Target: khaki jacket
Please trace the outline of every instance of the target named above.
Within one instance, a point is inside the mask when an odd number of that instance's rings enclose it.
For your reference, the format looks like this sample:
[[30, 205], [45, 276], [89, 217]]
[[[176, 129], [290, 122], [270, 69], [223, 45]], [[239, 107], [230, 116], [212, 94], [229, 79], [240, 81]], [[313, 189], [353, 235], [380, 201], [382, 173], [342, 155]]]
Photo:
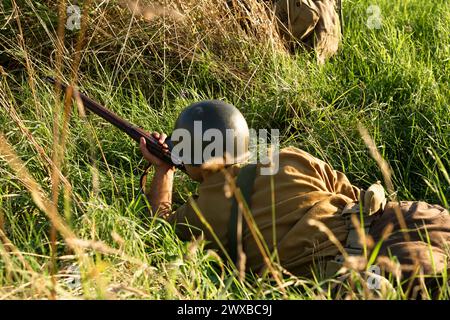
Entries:
[[336, 0], [279, 0], [275, 2], [275, 13], [277, 17], [282, 35], [289, 41], [298, 41], [308, 48], [314, 48], [318, 55], [319, 62], [323, 62], [337, 52], [341, 36], [339, 17], [336, 6]]
[[[346, 238], [347, 230], [340, 213], [347, 203], [358, 200], [359, 190], [351, 184], [344, 174], [334, 170], [326, 163], [299, 149], [291, 147], [279, 151], [279, 172], [273, 176], [259, 175], [257, 170], [251, 202], [251, 211], [255, 221], [265, 240], [270, 251], [273, 251], [272, 193], [274, 195], [276, 242], [281, 265], [291, 272], [302, 275], [309, 274], [311, 265], [325, 257], [332, 258], [338, 254], [338, 250], [324, 233], [308, 223], [310, 219], [318, 220], [326, 225], [342, 243]], [[226, 249], [228, 245], [228, 230], [232, 200], [226, 197], [224, 189], [225, 181], [223, 172], [210, 173], [200, 185], [198, 196], [195, 201], [200, 211], [211, 226]], [[189, 203], [181, 207], [167, 219], [171, 222], [177, 222], [176, 232], [182, 239], [187, 240], [200, 234], [199, 230], [207, 230]], [[244, 251], [247, 257], [247, 270], [259, 271], [263, 265], [262, 257], [250, 232], [246, 230], [243, 237]], [[218, 249], [219, 247], [209, 232], [205, 231], [205, 238], [211, 241], [211, 247]], [[237, 165], [227, 169], [233, 176], [237, 176], [239, 169]], [[186, 228], [182, 223], [187, 223], [196, 228]], [[274, 189], [270, 188], [273, 177]]]

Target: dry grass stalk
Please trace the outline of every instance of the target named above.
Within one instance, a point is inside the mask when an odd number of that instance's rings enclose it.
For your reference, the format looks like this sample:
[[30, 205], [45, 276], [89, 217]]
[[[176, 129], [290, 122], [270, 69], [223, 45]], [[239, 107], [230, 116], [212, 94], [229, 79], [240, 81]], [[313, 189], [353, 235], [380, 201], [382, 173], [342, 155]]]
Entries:
[[201, 222], [207, 229], [209, 231], [213, 238], [216, 242], [220, 249], [223, 253], [232, 266], [235, 266], [233, 261], [229, 255], [227, 251], [212, 227], [206, 219], [205, 217], [200, 210], [197, 204], [193, 198], [189, 198], [189, 205], [191, 206]]
[[17, 256], [25, 269], [30, 273], [34, 273], [33, 269], [32, 268], [23, 256], [22, 254], [12, 242], [0, 228], [0, 241], [2, 241], [4, 246], [5, 250]]
[[[389, 196], [391, 197], [394, 202], [396, 202], [395, 190], [392, 181], [392, 170], [390, 166], [386, 160], [382, 157], [377, 148], [374, 141], [370, 135], [368, 131], [362, 124], [358, 124], [358, 128], [361, 136], [364, 142], [369, 149], [371, 155], [377, 163], [382, 173], [384, 181], [388, 191]], [[410, 237], [407, 231], [407, 226], [403, 216], [398, 205], [396, 205], [394, 209], [396, 216], [401, 228], [404, 230], [403, 235], [406, 241], [410, 241]]]
[[[81, 60], [81, 55], [87, 27], [88, 13], [82, 14], [81, 28], [75, 50], [74, 61], [72, 67], [72, 86], [68, 87], [66, 94], [64, 106], [64, 112], [62, 132], [59, 134], [59, 112], [56, 116], [53, 130], [54, 136], [54, 148], [53, 159], [54, 165], [51, 177], [52, 185], [52, 198], [55, 208], [57, 203], [59, 194], [59, 186], [60, 182], [58, 172], [63, 163], [63, 157], [71, 112], [73, 84], [77, 81], [79, 67]], [[57, 47], [57, 73], [59, 73], [63, 47], [64, 34], [61, 29], [64, 22], [65, 14], [61, 14], [62, 4], [60, 2], [59, 11], [60, 14], [59, 19]], [[53, 276], [56, 272], [56, 226], [52, 226], [50, 236], [52, 252], [52, 264], [51, 272]], [[87, 0], [84, 6], [85, 12], [89, 12], [91, 0]], [[55, 87], [56, 98], [57, 96], [56, 104], [59, 105], [59, 89], [57, 84]], [[55, 288], [55, 281], [53, 277], [53, 283]]]
[[36, 73], [27, 50], [23, 31], [22, 26], [20, 19], [21, 13], [17, 5], [15, 0], [12, 1], [13, 9], [15, 17], [19, 32], [18, 37], [18, 42], [24, 56], [26, 69], [29, 76], [28, 80], [32, 93], [33, 98], [35, 102], [37, 115], [41, 118], [43, 116], [39, 107], [38, 100], [36, 94], [35, 77]]
[[[15, 122], [19, 129], [22, 133], [27, 139], [27, 140], [36, 151], [38, 157], [40, 161], [43, 165], [48, 173], [50, 174], [52, 168], [55, 168], [54, 164], [51, 158], [47, 154], [44, 149], [37, 141], [33, 135], [27, 127], [17, 112], [13, 104], [14, 100], [10, 92], [10, 96], [13, 102], [11, 104], [5, 105], [8, 101], [8, 99], [1, 99], [0, 103], [4, 108], [13, 121]], [[56, 166], [56, 173], [59, 177], [63, 183], [66, 188], [72, 188], [70, 183], [60, 170]], [[81, 200], [77, 195], [76, 200], [77, 205], [80, 205]], [[6, 93], [6, 89], [4, 86], [5, 91]]]
[[310, 219], [309, 221], [308, 219], [308, 224], [315, 227], [319, 229], [319, 231], [327, 235], [328, 239], [335, 245], [344, 258], [346, 260], [347, 260], [349, 256], [345, 250], [341, 243], [336, 237], [332, 231], [323, 223], [320, 221], [312, 219]]
[[32, 178], [25, 166], [15, 153], [13, 149], [2, 134], [0, 134], [0, 153], [16, 174], [19, 180], [21, 181], [31, 194], [33, 200], [38, 207], [40, 209], [44, 212], [62, 235], [66, 238], [75, 238], [75, 236], [71, 230], [65, 225], [58, 213], [55, 205], [48, 199], [38, 183]]
[[[238, 204], [238, 210], [240, 210], [246, 222], [246, 224], [253, 238], [254, 239], [261, 254], [266, 267], [269, 271], [276, 282], [278, 287], [281, 291], [284, 297], [286, 297], [286, 291], [283, 285], [282, 281], [280, 277], [280, 273], [276, 270], [270, 258], [269, 259], [270, 254], [268, 251], [267, 247], [264, 243], [264, 239], [260, 232], [256, 223], [253, 218], [252, 214], [240, 190], [237, 186], [235, 180], [227, 170], [221, 170], [224, 174], [226, 179], [226, 183], [230, 185], [230, 189], [232, 190]], [[241, 256], [238, 258], [244, 259], [242, 247], [242, 242], [238, 246], [242, 251], [240, 252]], [[240, 227], [242, 235], [242, 221]], [[241, 269], [243, 266], [241, 264]]]
[[356, 215], [352, 213], [351, 218], [352, 224], [353, 224], [358, 235], [359, 241], [359, 243], [363, 248], [364, 257], [367, 259], [367, 250], [373, 248], [374, 244], [373, 238], [369, 235], [365, 233], [364, 228], [361, 227], [360, 221]]
[[54, 204], [49, 200], [40, 186], [31, 176], [23, 163], [18, 157], [10, 145], [2, 134], [0, 134], [0, 155], [2, 155], [8, 164], [13, 170], [19, 179], [29, 191], [36, 205], [45, 213], [56, 229], [63, 237], [66, 243], [77, 253], [79, 257], [84, 256], [82, 249], [87, 248], [106, 254], [118, 256], [129, 262], [141, 265], [146, 265], [138, 260], [124, 255], [121, 251], [114, 249], [99, 241], [92, 241], [79, 239], [67, 225], [63, 220]]
[[[372, 157], [374, 158], [378, 165], [383, 175], [384, 180], [388, 190], [388, 192], [394, 202], [396, 202], [394, 209], [395, 214], [400, 226], [405, 241], [409, 241], [411, 240], [406, 223], [400, 208], [398, 201], [396, 199], [394, 187], [392, 181], [392, 170], [391, 168], [385, 159], [383, 159], [381, 155], [377, 149], [374, 141], [368, 132], [368, 131], [362, 124], [358, 124], [359, 132], [370, 152]], [[414, 283], [416, 275], [420, 272], [420, 265], [417, 252], [414, 251], [410, 253], [412, 261], [414, 261], [413, 272], [409, 282], [406, 292], [407, 297], [410, 293]]]

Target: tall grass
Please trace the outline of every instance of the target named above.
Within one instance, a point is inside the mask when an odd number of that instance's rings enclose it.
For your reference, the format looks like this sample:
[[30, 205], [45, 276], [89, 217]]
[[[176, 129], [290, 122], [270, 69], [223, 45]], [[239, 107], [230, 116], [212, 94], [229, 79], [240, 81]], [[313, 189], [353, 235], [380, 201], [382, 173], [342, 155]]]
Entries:
[[[137, 145], [96, 116], [81, 117], [77, 108], [68, 103], [64, 117], [64, 102], [40, 76], [50, 74], [78, 84], [80, 89], [132, 122], [149, 130], [170, 132], [180, 109], [199, 99], [222, 98], [236, 105], [244, 114], [253, 128], [279, 128], [282, 134], [282, 144], [297, 146], [330, 163], [336, 169], [346, 173], [355, 185], [366, 187], [383, 176], [359, 135], [357, 124], [361, 123], [368, 129], [380, 154], [392, 166], [392, 180], [397, 199], [423, 200], [449, 207], [450, 79], [450, 15], [448, 1], [377, 1], [383, 17], [381, 30], [367, 27], [369, 0], [344, 1], [345, 36], [339, 54], [322, 66], [318, 66], [313, 53], [288, 53], [277, 33], [272, 15], [266, 4], [256, 0], [241, 2], [232, 10], [222, 1], [168, 1], [158, 4], [148, 1], [79, 1], [86, 28], [84, 37], [80, 31], [63, 28], [67, 18], [63, 1], [6, 0], [0, 4], [0, 120], [3, 146], [11, 145], [10, 156], [16, 155], [47, 199], [49, 208], [39, 207], [20, 175], [20, 167], [12, 168], [3, 152], [0, 164], [0, 298], [187, 298], [262, 299], [279, 298], [326, 299], [332, 296], [326, 286], [336, 281], [319, 275], [312, 279], [303, 279], [284, 273], [283, 290], [266, 275], [261, 278], [249, 275], [242, 282], [235, 271], [228, 268], [215, 252], [205, 250], [205, 241], [183, 243], [177, 239], [170, 225], [148, 216], [145, 204], [138, 191], [138, 180], [144, 164]], [[197, 188], [184, 174], [177, 174], [175, 206], [184, 203]], [[384, 298], [406, 298], [405, 292], [399, 288], [381, 293]], [[357, 286], [348, 294], [353, 298], [370, 298], [372, 294]], [[48, 213], [58, 214], [71, 235], [62, 233]], [[59, 232], [56, 239], [50, 238], [52, 221]], [[55, 158], [61, 139], [66, 140], [59, 157]], [[446, 288], [441, 298], [449, 296]]]

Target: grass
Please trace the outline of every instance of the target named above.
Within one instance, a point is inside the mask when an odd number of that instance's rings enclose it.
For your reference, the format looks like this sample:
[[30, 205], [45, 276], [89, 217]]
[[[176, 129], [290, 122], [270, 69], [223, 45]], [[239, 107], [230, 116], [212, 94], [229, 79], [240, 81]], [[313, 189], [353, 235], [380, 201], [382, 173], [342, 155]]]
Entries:
[[[177, 239], [171, 226], [149, 217], [138, 191], [138, 182], [144, 163], [137, 147], [131, 140], [95, 116], [80, 117], [75, 107], [69, 122], [66, 147], [59, 167], [64, 177], [59, 188], [51, 190], [57, 180], [50, 162], [58, 148], [54, 142], [62, 130], [62, 104], [56, 99], [52, 88], [40, 79], [41, 75], [51, 74], [69, 80], [75, 74], [82, 90], [128, 120], [148, 130], [170, 132], [178, 113], [185, 106], [200, 99], [221, 98], [236, 105], [246, 117], [252, 128], [280, 128], [283, 146], [297, 146], [330, 163], [334, 168], [347, 174], [354, 185], [366, 187], [383, 176], [357, 131], [359, 121], [367, 128], [381, 155], [391, 164], [396, 198], [402, 200], [422, 200], [450, 207], [450, 115], [450, 14], [447, 0], [427, 2], [419, 0], [395, 1], [344, 0], [345, 36], [339, 54], [322, 66], [317, 66], [314, 55], [306, 53], [288, 54], [278, 36], [269, 15], [258, 1], [250, 1], [251, 13], [241, 9], [252, 31], [241, 29], [242, 21], [231, 15], [222, 1], [167, 1], [169, 10], [164, 15], [150, 16], [161, 9], [141, 0], [137, 7], [132, 2], [100, 1], [80, 1], [87, 28], [81, 51], [77, 52], [79, 30], [65, 30], [64, 47], [58, 46], [58, 4], [52, 1], [6, 0], [0, 6], [0, 116], [1, 132], [50, 200], [56, 193], [57, 205], [49, 200], [49, 212], [37, 207], [20, 177], [3, 159], [0, 163], [0, 299], [71, 298], [238, 299], [326, 299], [332, 296], [325, 286], [334, 279], [301, 279], [287, 274], [284, 279], [285, 293], [267, 276], [260, 278], [250, 275], [243, 282], [226, 267], [215, 252], [204, 250], [205, 241], [183, 243]], [[51, 214], [54, 208], [77, 238], [86, 241], [70, 245], [70, 237], [59, 234], [56, 240], [56, 254], [52, 263]], [[176, 206], [184, 203], [197, 187], [182, 174], [177, 173], [175, 199]], [[372, 4], [379, 5], [382, 15], [382, 29], [368, 29], [366, 9]], [[82, 287], [71, 286], [78, 276], [69, 277], [70, 265], [79, 265]], [[381, 294], [382, 298], [401, 299], [407, 295], [399, 288]], [[351, 291], [351, 298], [372, 298], [360, 285]], [[57, 269], [52, 277], [52, 265]], [[448, 290], [440, 298], [448, 297]]]

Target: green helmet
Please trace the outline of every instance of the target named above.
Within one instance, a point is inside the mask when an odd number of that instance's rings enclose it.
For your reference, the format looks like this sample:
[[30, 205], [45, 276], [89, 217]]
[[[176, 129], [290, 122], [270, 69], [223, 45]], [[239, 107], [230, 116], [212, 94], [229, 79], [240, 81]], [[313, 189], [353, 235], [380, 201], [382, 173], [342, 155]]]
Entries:
[[213, 158], [219, 158], [223, 159], [225, 164], [235, 164], [244, 162], [248, 159], [249, 153], [249, 129], [246, 120], [237, 108], [220, 100], [208, 100], [195, 103], [189, 106], [183, 110], [176, 121], [174, 131], [171, 137], [173, 144], [172, 154], [176, 156], [185, 164], [189, 164], [197, 166], [202, 164]]

